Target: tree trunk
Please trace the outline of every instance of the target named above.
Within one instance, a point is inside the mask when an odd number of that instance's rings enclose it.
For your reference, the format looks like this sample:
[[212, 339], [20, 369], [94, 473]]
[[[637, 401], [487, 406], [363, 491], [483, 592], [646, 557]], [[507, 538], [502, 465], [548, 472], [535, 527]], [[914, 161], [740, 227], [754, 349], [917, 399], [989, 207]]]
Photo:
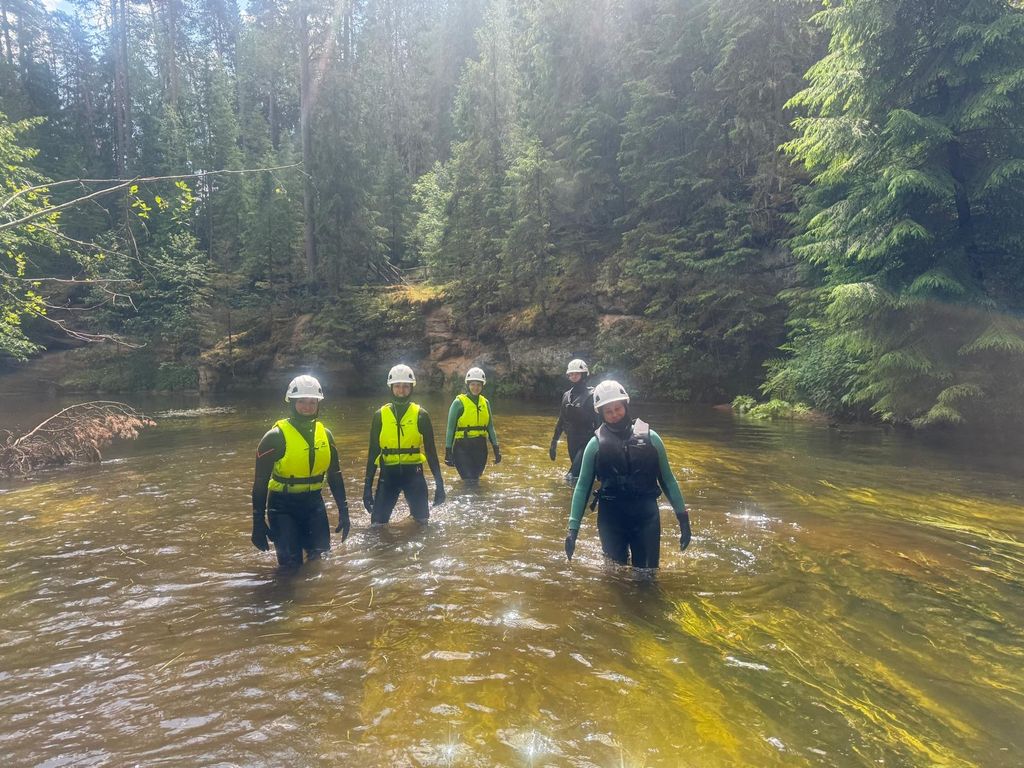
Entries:
[[8, 64], [13, 64], [14, 60], [12, 42], [11, 44], [10, 26], [7, 9], [7, 0], [0, 0], [0, 24], [2, 24], [2, 29], [5, 48], [4, 53], [4, 57]]
[[180, 93], [180, 78], [177, 63], [178, 17], [178, 0], [167, 0], [167, 38], [166, 59], [168, 75], [168, 96], [170, 105], [177, 110]]
[[280, 143], [280, 128], [279, 124], [275, 90], [276, 86], [276, 82], [271, 82], [268, 103], [268, 121], [270, 125], [272, 147], [275, 151], [279, 149]]
[[129, 163], [130, 108], [129, 103], [129, 88], [127, 66], [128, 49], [127, 42], [127, 0], [111, 0], [111, 17], [112, 21], [111, 38], [113, 52], [114, 74], [113, 100], [115, 123], [115, 167], [118, 178], [127, 178]]
[[300, 119], [301, 145], [304, 179], [304, 247], [307, 283], [311, 289], [315, 282], [317, 269], [317, 250], [315, 236], [314, 205], [314, 189], [312, 175], [312, 134], [311, 129], [312, 107], [312, 82], [308, 15], [304, 7], [300, 7], [298, 23], [299, 31], [300, 79]]

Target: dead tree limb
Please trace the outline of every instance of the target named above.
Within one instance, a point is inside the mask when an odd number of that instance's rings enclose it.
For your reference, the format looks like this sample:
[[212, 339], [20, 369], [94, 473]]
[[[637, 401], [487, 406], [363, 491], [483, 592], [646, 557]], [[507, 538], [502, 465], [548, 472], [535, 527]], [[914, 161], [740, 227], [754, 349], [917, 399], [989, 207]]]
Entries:
[[135, 439], [142, 428], [155, 426], [155, 422], [142, 413], [124, 403], [113, 401], [91, 401], [70, 406], [51, 416], [23, 435], [16, 437], [10, 433], [4, 438], [0, 438], [0, 476], [27, 475], [39, 469], [61, 466], [78, 461], [99, 462], [102, 457], [101, 450], [116, 439]]

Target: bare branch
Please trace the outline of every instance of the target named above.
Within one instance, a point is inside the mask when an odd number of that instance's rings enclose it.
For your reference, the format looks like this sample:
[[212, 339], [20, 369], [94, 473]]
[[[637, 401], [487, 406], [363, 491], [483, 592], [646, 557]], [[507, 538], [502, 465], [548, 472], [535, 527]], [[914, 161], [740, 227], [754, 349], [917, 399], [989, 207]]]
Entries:
[[44, 314], [39, 314], [38, 317], [56, 326], [67, 335], [72, 338], [89, 343], [109, 342], [132, 349], [139, 349], [144, 347], [144, 344], [136, 344], [126, 341], [112, 334], [102, 334], [90, 333], [73, 329], [69, 327], [62, 321]]
[[37, 225], [41, 229], [46, 232], [79, 247], [90, 249], [104, 255], [120, 257], [120, 254], [95, 244], [73, 238], [58, 230], [42, 225]]
[[[146, 177], [137, 177], [127, 180], [110, 180], [114, 185], [54, 206], [39, 210], [15, 220], [0, 224], [0, 231], [4, 231], [30, 222], [38, 218], [102, 197], [118, 192], [133, 185], [163, 181], [206, 178], [210, 176], [225, 175], [241, 175], [255, 173], [270, 172], [297, 167], [302, 164], [291, 165], [252, 169], [242, 169], [238, 170], [226, 169], [196, 173]], [[2, 209], [21, 192], [18, 192], [0, 207]], [[64, 182], [55, 182], [54, 185], [59, 184]]]
[[39, 210], [15, 220], [0, 224], [0, 231], [23, 225], [36, 219], [97, 198], [122, 190], [138, 182], [133, 179], [103, 190], [98, 191], [62, 204]]
[[20, 196], [33, 192], [43, 190], [48, 190], [53, 188], [76, 184], [83, 186], [90, 184], [108, 184], [119, 183], [124, 180], [114, 179], [91, 179], [77, 178], [39, 184], [21, 189], [9, 197], [0, 204], [0, 210], [5, 208]]
[[69, 278], [69, 279], [50, 277], [33, 277], [29, 278], [12, 275], [4, 270], [0, 270], [0, 277], [6, 280], [24, 283], [42, 283], [47, 282], [74, 285], [104, 285], [110, 283], [129, 283], [137, 281], [130, 278], [97, 278], [93, 279], [85, 278]]
[[99, 461], [102, 457], [100, 450], [115, 439], [134, 439], [142, 428], [156, 425], [153, 421], [140, 412], [123, 403], [112, 401], [93, 401], [70, 406], [46, 419], [24, 435], [15, 439], [10, 432], [0, 442], [0, 475], [27, 474], [33, 470], [49, 466], [61, 466], [77, 460]]

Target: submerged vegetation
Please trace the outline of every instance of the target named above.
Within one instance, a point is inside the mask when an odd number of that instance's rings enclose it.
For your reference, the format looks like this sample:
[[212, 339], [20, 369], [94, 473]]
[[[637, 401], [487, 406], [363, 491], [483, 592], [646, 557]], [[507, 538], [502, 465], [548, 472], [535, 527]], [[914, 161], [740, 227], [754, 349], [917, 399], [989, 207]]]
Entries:
[[557, 339], [594, 352], [604, 370], [622, 371], [636, 388], [673, 399], [725, 402], [754, 390], [837, 417], [930, 425], [1004, 426], [1024, 419], [1024, 10], [1016, 0], [777, 0], [657, 0], [627, 4], [540, 0], [374, 0], [365, 4], [233, 3], [96, 4], [77, 0], [52, 13], [38, 0], [19, 0], [7, 9], [0, 47], [0, 355], [8, 365], [74, 336], [131, 345], [76, 374], [80, 386], [151, 389], [236, 386], [262, 380], [272, 368], [326, 363], [340, 369], [357, 354], [419, 354], [425, 366], [424, 315], [444, 304], [454, 330], [482, 349], [509, 349], [527, 339]]

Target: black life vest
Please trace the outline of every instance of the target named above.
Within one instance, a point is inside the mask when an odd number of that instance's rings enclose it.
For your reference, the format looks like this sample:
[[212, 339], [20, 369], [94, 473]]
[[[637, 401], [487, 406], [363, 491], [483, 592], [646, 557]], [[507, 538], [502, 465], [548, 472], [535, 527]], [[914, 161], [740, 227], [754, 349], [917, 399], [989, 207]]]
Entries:
[[603, 499], [625, 501], [634, 498], [656, 498], [662, 494], [659, 486], [660, 466], [658, 451], [651, 441], [649, 425], [638, 419], [633, 422], [630, 432], [624, 436], [616, 433], [603, 423], [595, 432], [599, 444], [595, 470], [601, 485], [597, 495]]
[[562, 403], [562, 418], [566, 431], [575, 434], [583, 433], [588, 434], [593, 432], [595, 417], [593, 402], [593, 387], [583, 387], [578, 389], [574, 388], [568, 390], [564, 393]]

